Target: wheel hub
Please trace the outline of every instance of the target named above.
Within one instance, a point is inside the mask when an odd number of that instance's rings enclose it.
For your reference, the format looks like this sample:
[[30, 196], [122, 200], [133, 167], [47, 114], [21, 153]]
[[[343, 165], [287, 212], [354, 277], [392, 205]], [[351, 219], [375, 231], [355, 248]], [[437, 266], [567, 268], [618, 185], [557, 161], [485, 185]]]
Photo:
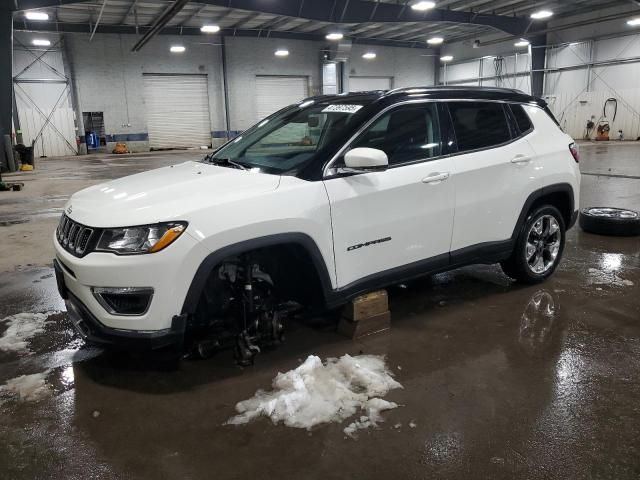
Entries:
[[528, 266], [533, 273], [539, 274], [543, 274], [550, 270], [556, 262], [560, 247], [562, 238], [559, 224], [556, 218], [551, 215], [544, 215], [537, 219], [531, 227], [527, 235], [526, 254], [526, 258]]

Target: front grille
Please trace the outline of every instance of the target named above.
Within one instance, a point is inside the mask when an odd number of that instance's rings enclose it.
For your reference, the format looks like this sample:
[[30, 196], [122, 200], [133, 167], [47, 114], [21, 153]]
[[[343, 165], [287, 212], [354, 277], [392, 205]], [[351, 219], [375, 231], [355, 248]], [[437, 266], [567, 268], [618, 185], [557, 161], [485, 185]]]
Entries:
[[63, 215], [57, 228], [56, 235], [59, 243], [64, 249], [75, 256], [81, 257], [85, 254], [90, 243], [94, 236], [94, 229], [87, 227], [72, 220], [65, 215]]

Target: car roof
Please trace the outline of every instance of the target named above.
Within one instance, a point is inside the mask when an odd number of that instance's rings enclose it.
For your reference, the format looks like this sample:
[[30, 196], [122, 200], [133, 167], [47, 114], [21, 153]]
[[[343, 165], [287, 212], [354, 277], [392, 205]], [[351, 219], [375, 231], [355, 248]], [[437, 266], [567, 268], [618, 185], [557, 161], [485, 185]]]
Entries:
[[542, 106], [546, 105], [543, 99], [537, 98], [515, 89], [491, 87], [449, 86], [418, 86], [414, 87], [407, 87], [389, 90], [378, 90], [362, 92], [352, 92], [334, 95], [323, 95], [308, 98], [304, 101], [312, 100], [324, 103], [367, 102], [375, 102], [383, 99], [390, 103], [394, 103], [406, 100], [423, 98], [428, 99], [450, 99], [473, 100], [492, 100], [521, 103], [535, 103]]

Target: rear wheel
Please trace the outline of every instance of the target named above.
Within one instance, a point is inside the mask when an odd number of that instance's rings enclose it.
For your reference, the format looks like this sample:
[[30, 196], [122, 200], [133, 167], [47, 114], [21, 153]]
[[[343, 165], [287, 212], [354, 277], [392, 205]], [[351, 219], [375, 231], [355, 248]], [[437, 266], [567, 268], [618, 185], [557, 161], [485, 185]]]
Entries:
[[538, 208], [529, 215], [522, 229], [519, 234], [513, 251], [509, 259], [500, 263], [505, 274], [519, 282], [532, 284], [542, 282], [555, 271], [563, 253], [565, 241], [565, 224], [562, 216], [557, 208], [549, 205]]

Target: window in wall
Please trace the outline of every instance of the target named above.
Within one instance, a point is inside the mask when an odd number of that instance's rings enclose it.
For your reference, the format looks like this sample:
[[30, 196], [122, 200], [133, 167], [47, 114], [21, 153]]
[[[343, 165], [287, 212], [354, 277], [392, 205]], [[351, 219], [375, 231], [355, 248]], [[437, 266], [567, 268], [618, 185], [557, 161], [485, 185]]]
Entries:
[[452, 102], [448, 104], [456, 136], [459, 151], [466, 151], [495, 146], [510, 141], [511, 135], [502, 103], [486, 102]]
[[524, 133], [529, 131], [533, 126], [530, 119], [523, 106], [518, 104], [511, 104], [510, 107], [517, 124], [520, 133]]
[[394, 109], [383, 115], [377, 120], [352, 144], [351, 148], [365, 147], [383, 150], [387, 154], [390, 165], [398, 164], [435, 157], [441, 155], [441, 143], [436, 104], [430, 103], [421, 105], [402, 106]]

